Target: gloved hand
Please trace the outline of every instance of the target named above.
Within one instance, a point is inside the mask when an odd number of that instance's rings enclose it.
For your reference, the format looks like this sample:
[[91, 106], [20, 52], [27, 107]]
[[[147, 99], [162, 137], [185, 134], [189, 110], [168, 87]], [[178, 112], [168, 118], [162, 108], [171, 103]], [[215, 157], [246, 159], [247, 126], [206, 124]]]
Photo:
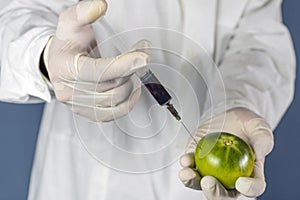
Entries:
[[91, 24], [104, 15], [108, 6], [104, 0], [89, 0], [83, 1], [67, 9], [60, 14], [57, 29], [55, 34], [49, 41], [44, 50], [44, 60], [57, 100], [68, 105], [74, 113], [76, 113], [93, 121], [100, 121], [104, 122], [119, 118], [127, 114], [133, 107], [137, 101], [141, 92], [139, 78], [133, 73], [138, 69], [148, 64], [149, 60], [149, 56], [145, 53], [140, 51], [134, 51], [128, 52], [113, 58], [100, 58], [100, 54], [96, 47], [96, 39]]
[[196, 146], [195, 142], [191, 142], [188, 146], [185, 154], [180, 158], [180, 162], [183, 168], [179, 173], [179, 177], [183, 184], [188, 187], [194, 189], [202, 190], [207, 199], [214, 200], [237, 199], [240, 194], [250, 197], [256, 197], [260, 195], [264, 192], [266, 185], [264, 174], [264, 164], [265, 156], [272, 151], [274, 143], [272, 130], [266, 121], [248, 109], [242, 108], [234, 108], [203, 123], [196, 131], [195, 136], [196, 141], [198, 141], [205, 135], [209, 133], [221, 131], [237, 135], [253, 147], [255, 155], [255, 162], [252, 177], [239, 177], [235, 184], [236, 190], [226, 190], [215, 178], [210, 176], [200, 177], [199, 173], [195, 170], [194, 153]]

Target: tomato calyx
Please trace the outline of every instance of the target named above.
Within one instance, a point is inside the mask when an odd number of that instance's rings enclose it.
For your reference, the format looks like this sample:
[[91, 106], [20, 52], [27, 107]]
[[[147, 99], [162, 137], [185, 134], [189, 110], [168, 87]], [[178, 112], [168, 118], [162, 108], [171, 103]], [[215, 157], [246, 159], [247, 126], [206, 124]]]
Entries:
[[232, 139], [228, 138], [222, 138], [222, 141], [225, 146], [230, 146], [234, 144], [234, 141]]

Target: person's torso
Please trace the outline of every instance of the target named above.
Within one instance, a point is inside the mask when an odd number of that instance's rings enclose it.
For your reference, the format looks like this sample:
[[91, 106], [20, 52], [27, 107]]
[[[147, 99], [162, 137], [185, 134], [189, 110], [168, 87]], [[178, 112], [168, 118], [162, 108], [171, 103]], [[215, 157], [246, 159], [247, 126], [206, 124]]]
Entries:
[[[181, 126], [167, 111], [164, 107], [159, 106], [148, 92], [144, 88], [141, 97], [132, 111], [125, 117], [109, 123], [92, 123], [72, 113], [66, 106], [54, 101], [46, 107], [40, 133], [31, 180], [29, 200], [62, 199], [66, 200], [83, 199], [88, 200], [147, 199], [151, 200], [166, 199], [178, 200], [183, 199], [204, 199], [203, 193], [185, 188], [180, 182], [177, 176], [179, 168], [178, 159], [189, 139], [188, 135]], [[108, 0], [109, 8], [105, 17], [116, 33], [121, 33], [121, 37], [125, 39], [127, 44], [131, 45], [141, 39], [149, 39], [153, 45], [152, 54], [154, 63], [150, 66], [164, 85], [173, 96], [173, 101], [190, 130], [194, 131], [200, 122], [201, 113], [205, 112], [204, 103], [207, 99], [208, 89], [206, 77], [210, 75], [214, 77], [215, 71], [209, 69], [214, 67], [213, 58], [215, 53], [218, 4], [216, 0], [192, 0], [188, 1], [178, 0], [153, 1], [129, 0], [124, 1], [114, 0]], [[104, 50], [113, 43], [107, 35], [98, 34], [99, 45], [102, 55], [109, 55], [113, 52]]]

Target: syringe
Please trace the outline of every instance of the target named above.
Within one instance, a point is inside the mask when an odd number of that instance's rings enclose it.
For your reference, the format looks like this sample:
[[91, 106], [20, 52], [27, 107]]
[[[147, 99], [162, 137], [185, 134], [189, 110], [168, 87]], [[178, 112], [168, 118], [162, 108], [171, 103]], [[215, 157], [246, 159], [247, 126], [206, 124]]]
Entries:
[[167, 108], [170, 112], [183, 126], [190, 136], [194, 141], [197, 145], [197, 142], [182, 120], [182, 119], [178, 112], [175, 108], [173, 104], [171, 102], [172, 98], [171, 96], [163, 86], [156, 76], [155, 75], [148, 67], [144, 67], [143, 69], [137, 71], [136, 73], [137, 75], [140, 79], [143, 84], [158, 103], [162, 106], [166, 106]]
[[[139, 77], [142, 83], [147, 89], [157, 102], [162, 106], [166, 106], [169, 111], [183, 126], [190, 136], [195, 142], [197, 145], [197, 142], [182, 120], [182, 119], [178, 112], [175, 108], [173, 104], [171, 102], [172, 98], [171, 96], [163, 86], [161, 83], [152, 71], [146, 66], [140, 70], [136, 71], [136, 75]], [[113, 43], [116, 48], [122, 53], [128, 50], [128, 46], [124, 43], [126, 42], [119, 37], [121, 36], [116, 35], [111, 25], [107, 22], [105, 18], [103, 17], [102, 19], [98, 21], [105, 30], [109, 36], [115, 36], [113, 39]]]
[[179, 121], [181, 121], [181, 118], [179, 114], [171, 102], [172, 97], [171, 96], [163, 86], [161, 83], [152, 71], [147, 67], [137, 71], [136, 73], [140, 79], [143, 84], [155, 99], [161, 106], [166, 106], [167, 108], [174, 117]]

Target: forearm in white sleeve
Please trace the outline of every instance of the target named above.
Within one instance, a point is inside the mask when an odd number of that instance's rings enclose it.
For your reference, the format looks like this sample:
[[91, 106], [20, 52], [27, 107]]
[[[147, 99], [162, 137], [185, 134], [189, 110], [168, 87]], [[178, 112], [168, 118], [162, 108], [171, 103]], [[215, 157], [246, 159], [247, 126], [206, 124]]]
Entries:
[[219, 63], [219, 68], [223, 78], [226, 94], [226, 104], [227, 108], [240, 107], [245, 107], [255, 112], [263, 117], [268, 121], [272, 128], [275, 128], [281, 118], [292, 101], [294, 92], [295, 70], [295, 59], [293, 47], [289, 33], [286, 27], [282, 24], [281, 17], [281, 0], [264, 0], [260, 1], [254, 0], [250, 0], [247, 6], [239, 24], [235, 30], [225, 52], [222, 56]]
[[0, 81], [0, 101], [20, 103], [29, 103], [45, 101], [51, 101], [51, 96], [47, 84], [40, 74], [39, 66], [40, 56], [50, 36], [54, 34], [59, 13], [66, 7], [76, 2], [77, 1], [65, 0], [55, 0], [51, 1], [37, 0], [13, 0], [2, 8], [0, 11], [0, 65], [1, 72]]

